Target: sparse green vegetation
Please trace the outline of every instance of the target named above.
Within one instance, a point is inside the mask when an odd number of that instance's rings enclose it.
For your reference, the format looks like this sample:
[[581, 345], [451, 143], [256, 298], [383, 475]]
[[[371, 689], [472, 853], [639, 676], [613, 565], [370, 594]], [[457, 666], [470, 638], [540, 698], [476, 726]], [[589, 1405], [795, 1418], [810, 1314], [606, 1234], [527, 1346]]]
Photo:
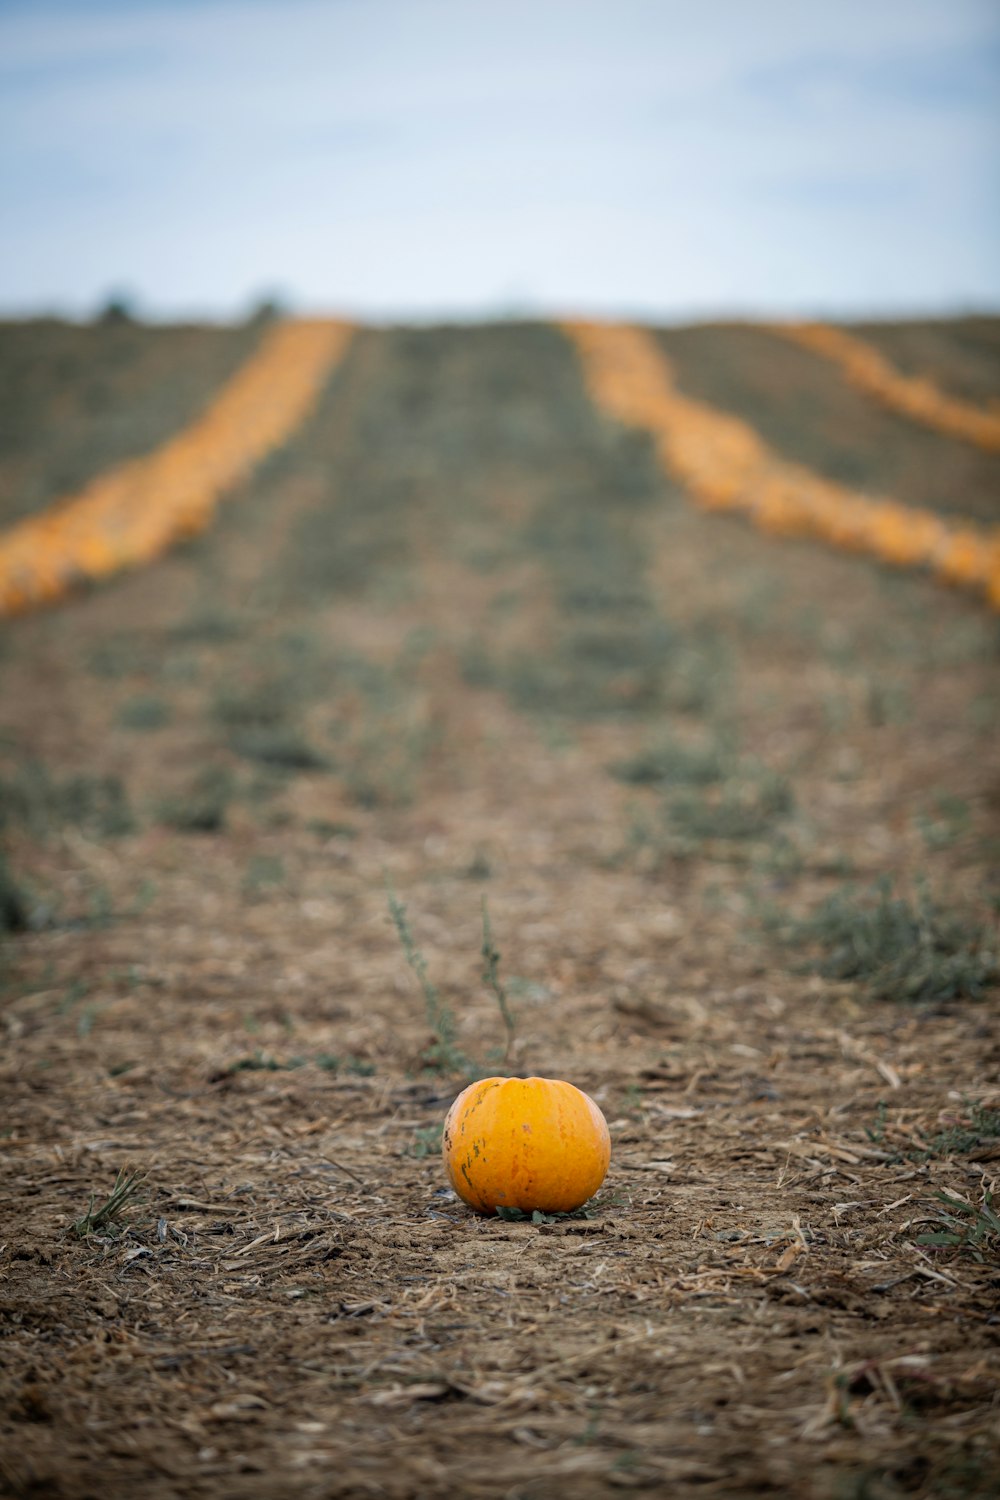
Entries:
[[26, 828], [35, 838], [43, 839], [64, 826], [77, 827], [98, 838], [114, 838], [132, 831], [134, 820], [124, 785], [118, 776], [80, 773], [61, 778], [38, 761], [24, 763], [13, 772], [0, 777], [0, 829], [16, 825]]
[[27, 928], [29, 920], [29, 903], [27, 895], [20, 882], [15, 877], [5, 853], [0, 849], [0, 934], [23, 931]]
[[483, 933], [481, 950], [484, 963], [483, 981], [491, 989], [497, 1000], [506, 1035], [506, 1043], [502, 1059], [504, 1066], [509, 1062], [516, 1035], [516, 1021], [510, 1007], [506, 990], [499, 977], [499, 963], [501, 955], [494, 945], [492, 934], [486, 897], [482, 901], [482, 913]]
[[[216, 1079], [247, 1072], [278, 1072], [295, 1071], [312, 1065], [327, 1073], [338, 1074], [342, 1073], [357, 1077], [372, 1077], [376, 1070], [375, 1064], [368, 1060], [351, 1055], [343, 1056], [322, 1052], [311, 1055], [293, 1055], [281, 1058], [258, 1047], [254, 1052], [233, 1061], [220, 1074], [215, 1075]], [[248, 1025], [247, 1030], [257, 1029]]]
[[940, 1192], [937, 1196], [939, 1205], [934, 1209], [933, 1218], [942, 1224], [944, 1228], [916, 1235], [916, 1244], [924, 1246], [951, 1249], [970, 1256], [979, 1263], [1000, 1261], [1000, 1217], [994, 1195], [989, 1188], [984, 1187], [980, 1201], [973, 1203], [953, 1192]]
[[228, 731], [254, 731], [281, 725], [298, 707], [298, 686], [289, 674], [264, 677], [250, 684], [237, 686], [227, 683], [217, 694], [213, 707], [214, 715]]
[[1000, 1110], [987, 1108], [972, 1102], [968, 1107], [966, 1118], [951, 1125], [927, 1139], [927, 1155], [941, 1157], [956, 1155], [972, 1155], [982, 1146], [1000, 1140]]
[[657, 786], [682, 784], [709, 785], [725, 779], [732, 770], [732, 752], [730, 747], [717, 741], [692, 746], [662, 736], [629, 758], [613, 763], [609, 769], [616, 778], [628, 784]]
[[579, 1208], [568, 1212], [546, 1212], [536, 1209], [529, 1212], [516, 1208], [499, 1205], [496, 1209], [496, 1217], [505, 1222], [525, 1222], [537, 1225], [552, 1224], [569, 1221], [593, 1219], [600, 1210], [596, 1198]]
[[88, 661], [90, 671], [97, 677], [112, 681], [139, 675], [146, 676], [152, 673], [158, 665], [155, 649], [138, 637], [118, 636], [108, 636], [92, 649]]
[[186, 792], [178, 793], [160, 803], [159, 816], [162, 822], [182, 832], [215, 833], [225, 826], [228, 808], [236, 794], [236, 782], [232, 772], [225, 766], [209, 765], [197, 774]]
[[183, 643], [206, 644], [220, 644], [239, 639], [245, 628], [245, 623], [236, 615], [218, 606], [204, 605], [171, 629], [170, 634], [172, 640]]
[[918, 1001], [944, 1001], [962, 997], [978, 999], [998, 977], [997, 934], [982, 923], [941, 910], [924, 889], [914, 903], [893, 893], [891, 883], [885, 879], [864, 893], [850, 887], [832, 896], [808, 919], [786, 925], [783, 933], [787, 945], [819, 951], [813, 967], [831, 979], [858, 981], [873, 998]]
[[440, 1156], [443, 1137], [443, 1120], [416, 1130], [406, 1154], [417, 1159]]
[[163, 698], [146, 695], [140, 695], [126, 701], [119, 710], [118, 721], [121, 727], [133, 730], [150, 731], [164, 727], [170, 720], [170, 706]]
[[424, 998], [427, 1022], [432, 1035], [432, 1041], [425, 1055], [429, 1066], [453, 1074], [468, 1075], [473, 1071], [473, 1066], [457, 1044], [457, 1027], [453, 1012], [445, 1003], [429, 976], [426, 960], [414, 941], [404, 906], [387, 883], [387, 895], [390, 914], [407, 963], [417, 978]]
[[232, 751], [245, 759], [286, 771], [324, 771], [329, 769], [329, 759], [320, 753], [295, 729], [281, 725], [263, 725], [240, 730], [231, 735], [228, 742]]

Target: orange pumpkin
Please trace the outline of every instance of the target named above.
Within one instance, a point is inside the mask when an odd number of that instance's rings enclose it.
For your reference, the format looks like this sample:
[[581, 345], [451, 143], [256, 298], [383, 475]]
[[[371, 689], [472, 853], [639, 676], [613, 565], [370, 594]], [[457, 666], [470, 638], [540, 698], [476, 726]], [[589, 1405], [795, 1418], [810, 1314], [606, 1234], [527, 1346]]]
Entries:
[[524, 1211], [570, 1212], [588, 1201], [602, 1184], [610, 1162], [610, 1139], [606, 1120], [592, 1098], [567, 1082], [534, 1077], [525, 1079], [493, 1077], [471, 1084], [455, 1099], [445, 1121], [442, 1158], [452, 1187], [467, 1204], [485, 1214], [507, 1207]]

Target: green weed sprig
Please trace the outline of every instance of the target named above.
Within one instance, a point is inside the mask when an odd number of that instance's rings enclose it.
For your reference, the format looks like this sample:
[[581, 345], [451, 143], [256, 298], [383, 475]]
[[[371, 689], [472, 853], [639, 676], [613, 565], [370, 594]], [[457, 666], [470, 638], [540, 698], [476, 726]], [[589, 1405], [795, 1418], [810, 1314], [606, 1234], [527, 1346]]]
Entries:
[[417, 977], [424, 997], [427, 1020], [434, 1039], [427, 1055], [429, 1064], [443, 1072], [467, 1074], [475, 1070], [473, 1066], [457, 1045], [455, 1017], [430, 978], [425, 958], [414, 941], [407, 918], [405, 906], [399, 901], [387, 879], [386, 885], [389, 910], [408, 965]]
[[131, 1171], [123, 1166], [118, 1172], [112, 1191], [104, 1202], [95, 1209], [96, 1194], [91, 1193], [87, 1212], [73, 1224], [73, 1229], [78, 1237], [83, 1238], [96, 1231], [114, 1224], [121, 1216], [123, 1210], [135, 1197], [145, 1180], [146, 1174], [142, 1171]]
[[499, 963], [501, 955], [494, 945], [489, 917], [487, 900], [484, 895], [482, 902], [483, 937], [481, 951], [485, 966], [482, 977], [483, 981], [493, 992], [497, 1000], [506, 1033], [506, 1043], [502, 1061], [505, 1065], [509, 1062], [516, 1035], [516, 1021], [510, 1007], [506, 991], [499, 977]]

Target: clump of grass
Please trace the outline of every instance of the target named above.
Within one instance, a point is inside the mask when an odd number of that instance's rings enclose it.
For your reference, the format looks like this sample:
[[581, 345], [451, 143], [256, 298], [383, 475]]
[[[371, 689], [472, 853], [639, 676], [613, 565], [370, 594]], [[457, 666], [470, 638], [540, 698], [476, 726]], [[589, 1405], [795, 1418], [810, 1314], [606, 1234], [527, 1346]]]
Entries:
[[15, 877], [4, 853], [0, 849], [0, 933], [24, 932], [29, 927], [29, 903], [27, 895]]
[[789, 782], [780, 775], [769, 773], [756, 780], [743, 780], [726, 784], [718, 796], [709, 797], [686, 791], [672, 799], [668, 811], [669, 820], [677, 832], [690, 839], [750, 840], [767, 836], [775, 822], [793, 811], [794, 801]]
[[343, 747], [343, 754], [338, 757], [338, 766], [345, 791], [354, 803], [363, 808], [402, 807], [411, 804], [416, 792], [419, 773], [438, 736], [437, 725], [427, 720], [409, 721], [392, 715], [372, 720], [364, 725], [360, 733]]
[[695, 746], [687, 746], [672, 740], [660, 739], [632, 756], [612, 764], [609, 769], [617, 779], [631, 785], [651, 785], [672, 784], [707, 785], [721, 781], [729, 774], [731, 759], [728, 750], [718, 743]]
[[954, 1193], [939, 1192], [937, 1196], [943, 1206], [934, 1209], [934, 1217], [945, 1227], [916, 1236], [916, 1243], [923, 1246], [947, 1248], [969, 1254], [979, 1263], [1000, 1261], [1000, 1216], [994, 1194], [985, 1187], [980, 1202], [974, 1204]]
[[672, 627], [654, 616], [627, 611], [620, 617], [598, 615], [584, 624], [563, 626], [544, 653], [516, 651], [505, 661], [489, 669], [479, 662], [480, 683], [485, 686], [490, 672], [518, 708], [526, 712], [581, 721], [598, 718], [640, 716], [667, 704], [671, 661], [677, 640]]
[[43, 838], [54, 830], [68, 825], [82, 828], [100, 837], [118, 837], [132, 830], [134, 821], [124, 786], [120, 778], [113, 775], [97, 776], [81, 773], [62, 779], [53, 775], [42, 763], [23, 764], [12, 776], [0, 777], [0, 828], [17, 824], [25, 827], [36, 837]]
[[389, 910], [407, 962], [417, 978], [424, 997], [427, 1020], [433, 1039], [426, 1055], [428, 1065], [443, 1072], [467, 1075], [474, 1070], [472, 1064], [457, 1045], [455, 1018], [431, 980], [425, 958], [414, 941], [406, 915], [406, 909], [387, 882], [387, 894]]
[[297, 730], [283, 725], [261, 725], [246, 728], [231, 735], [228, 745], [236, 754], [258, 763], [290, 771], [329, 770], [329, 760], [311, 746]]
[[182, 832], [215, 833], [225, 826], [229, 805], [235, 794], [235, 780], [227, 767], [209, 766], [198, 774], [186, 793], [166, 800], [160, 804], [159, 815], [162, 822]]
[[88, 666], [93, 674], [107, 680], [116, 680], [148, 670], [153, 665], [149, 649], [131, 636], [110, 637], [93, 650], [88, 659]]
[[263, 1071], [270, 1072], [290, 1070], [297, 1066], [301, 1066], [301, 1060], [291, 1060], [287, 1062], [283, 1062], [266, 1053], [262, 1049], [258, 1049], [253, 1053], [238, 1059], [226, 1067], [225, 1072], [228, 1076], [243, 1072]]
[[927, 1142], [927, 1154], [936, 1156], [971, 1155], [984, 1143], [1000, 1139], [1000, 1110], [989, 1109], [974, 1103], [969, 1106], [967, 1118], [930, 1137]]
[[173, 640], [185, 643], [218, 643], [236, 639], [240, 636], [242, 628], [240, 620], [235, 616], [217, 608], [209, 606], [197, 610], [187, 619], [173, 628], [170, 633]]
[[77, 1237], [84, 1238], [95, 1231], [112, 1227], [119, 1221], [126, 1206], [134, 1200], [145, 1180], [144, 1172], [123, 1167], [119, 1171], [110, 1194], [99, 1206], [95, 1207], [96, 1195], [91, 1193], [88, 1209], [72, 1226]]
[[214, 1081], [240, 1073], [249, 1072], [265, 1072], [296, 1071], [311, 1064], [323, 1071], [336, 1074], [343, 1072], [356, 1077], [369, 1077], [374, 1075], [377, 1066], [368, 1060], [351, 1055], [343, 1057], [324, 1052], [317, 1053], [312, 1056], [294, 1055], [280, 1059], [258, 1047], [254, 1052], [235, 1060], [214, 1077]]
[[417, 1159], [423, 1159], [434, 1156], [439, 1156], [442, 1148], [444, 1122], [440, 1121], [417, 1129], [414, 1133], [413, 1139], [406, 1154]]
[[493, 992], [497, 1000], [505, 1030], [506, 1040], [502, 1061], [505, 1065], [509, 1062], [516, 1035], [516, 1022], [510, 1007], [506, 991], [499, 977], [499, 968], [500, 954], [493, 942], [486, 897], [482, 901], [483, 938], [481, 951], [484, 963], [483, 981]]
[[213, 705], [214, 717], [228, 729], [238, 731], [271, 728], [284, 723], [293, 708], [291, 685], [286, 677], [271, 677], [247, 686], [234, 687], [228, 684], [220, 690]]
[[959, 998], [981, 998], [985, 988], [996, 980], [1000, 971], [996, 954], [996, 938], [984, 925], [941, 910], [923, 889], [915, 903], [893, 894], [890, 880], [884, 879], [862, 895], [850, 888], [831, 897], [809, 919], [791, 924], [785, 931], [785, 941], [792, 946], [814, 945], [820, 952], [812, 967], [827, 978], [859, 981], [874, 998], [916, 1001], [943, 1001]]
[[170, 708], [166, 701], [158, 697], [150, 695], [138, 695], [124, 702], [119, 711], [118, 722], [122, 728], [140, 731], [150, 731], [158, 729], [166, 725], [170, 718]]

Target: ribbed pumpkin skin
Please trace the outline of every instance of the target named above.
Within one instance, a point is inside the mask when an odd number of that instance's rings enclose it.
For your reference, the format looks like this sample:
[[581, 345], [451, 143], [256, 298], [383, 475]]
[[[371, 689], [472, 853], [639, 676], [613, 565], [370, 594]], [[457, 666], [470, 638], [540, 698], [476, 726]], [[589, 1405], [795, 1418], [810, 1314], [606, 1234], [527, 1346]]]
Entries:
[[610, 1160], [610, 1139], [605, 1119], [599, 1107], [584, 1093], [567, 1082], [536, 1078], [489, 1078], [470, 1085], [456, 1098], [445, 1121], [442, 1158], [453, 1189], [469, 1206], [483, 1213], [494, 1213], [500, 1206], [524, 1211], [569, 1212], [583, 1205], [602, 1185]]

